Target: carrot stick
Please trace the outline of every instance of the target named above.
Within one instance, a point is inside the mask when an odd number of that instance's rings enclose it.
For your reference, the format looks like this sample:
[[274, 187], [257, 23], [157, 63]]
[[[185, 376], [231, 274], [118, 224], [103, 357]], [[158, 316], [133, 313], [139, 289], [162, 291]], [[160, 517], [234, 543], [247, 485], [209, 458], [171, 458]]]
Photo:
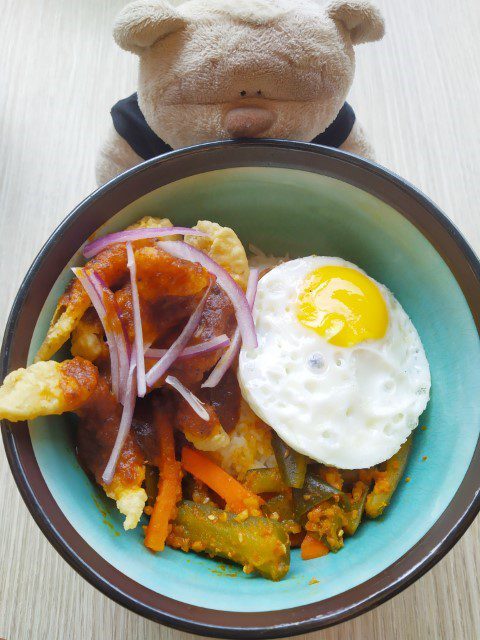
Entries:
[[167, 415], [156, 408], [154, 415], [160, 442], [160, 453], [158, 461], [159, 469], [159, 488], [157, 496], [146, 532], [144, 545], [154, 551], [162, 551], [165, 546], [165, 542], [170, 530], [170, 521], [176, 517], [176, 504], [181, 498], [181, 480], [182, 476], [180, 464], [175, 460], [175, 453], [173, 428]]
[[328, 547], [322, 542], [315, 537], [307, 533], [301, 545], [301, 556], [303, 560], [309, 560], [324, 556], [329, 553]]
[[182, 465], [184, 469], [195, 477], [203, 482], [225, 500], [228, 510], [234, 513], [240, 513], [249, 508], [258, 509], [260, 504], [265, 503], [261, 498], [249, 490], [206, 456], [198, 451], [184, 446], [182, 453]]

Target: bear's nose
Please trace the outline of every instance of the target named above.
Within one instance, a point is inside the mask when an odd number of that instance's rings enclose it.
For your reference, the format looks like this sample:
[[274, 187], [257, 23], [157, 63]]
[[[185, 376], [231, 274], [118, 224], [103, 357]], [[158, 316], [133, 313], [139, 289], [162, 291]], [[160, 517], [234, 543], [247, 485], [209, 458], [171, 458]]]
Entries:
[[234, 138], [241, 137], [256, 137], [267, 131], [273, 125], [275, 118], [274, 113], [263, 108], [257, 107], [238, 107], [230, 110], [225, 117], [225, 128], [229, 135]]

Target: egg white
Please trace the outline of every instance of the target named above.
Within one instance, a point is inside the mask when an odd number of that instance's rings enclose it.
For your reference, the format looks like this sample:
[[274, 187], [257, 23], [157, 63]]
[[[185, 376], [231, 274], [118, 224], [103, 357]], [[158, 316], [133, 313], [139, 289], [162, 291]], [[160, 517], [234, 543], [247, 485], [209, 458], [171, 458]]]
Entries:
[[377, 340], [367, 340], [349, 348], [333, 346], [313, 330], [302, 325], [296, 317], [296, 303], [305, 278], [314, 270], [323, 266], [344, 266], [364, 273], [359, 267], [339, 258], [311, 256], [290, 261], [275, 267], [260, 280], [253, 312], [258, 338], [258, 349], [240, 351], [238, 374], [242, 395], [256, 414], [276, 431], [285, 442], [296, 450], [322, 463], [346, 469], [366, 468], [381, 463], [394, 455], [416, 426], [429, 400], [431, 382], [428, 362], [417, 331], [399, 303], [385, 286], [376, 283], [387, 304], [389, 323], [385, 336]]

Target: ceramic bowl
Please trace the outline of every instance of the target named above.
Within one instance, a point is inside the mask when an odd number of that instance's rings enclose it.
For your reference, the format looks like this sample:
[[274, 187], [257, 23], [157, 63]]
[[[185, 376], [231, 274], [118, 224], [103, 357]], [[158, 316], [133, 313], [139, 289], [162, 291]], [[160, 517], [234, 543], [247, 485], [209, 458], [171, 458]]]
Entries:
[[114, 600], [136, 612], [161, 623], [203, 635], [238, 638], [280, 637], [303, 633], [341, 622], [368, 610], [405, 588], [430, 568], [458, 541], [479, 510], [480, 347], [478, 330], [480, 319], [480, 269], [478, 260], [458, 231], [432, 202], [400, 178], [370, 162], [337, 150], [283, 141], [219, 142], [174, 152], [145, 163], [111, 181], [80, 204], [54, 232], [33, 263], [16, 298], [5, 333], [2, 358], [3, 375], [31, 360], [45, 333], [57, 300], [71, 276], [70, 266], [82, 263], [79, 246], [101, 226], [103, 233], [119, 230], [146, 214], [168, 216], [177, 225], [189, 225], [206, 218], [234, 228], [246, 246], [251, 243], [268, 253], [293, 257], [313, 254], [340, 256], [355, 263], [392, 290], [415, 324], [426, 350], [432, 373], [432, 397], [421, 423], [427, 430], [417, 430], [406, 474], [411, 481], [402, 482], [386, 515], [375, 521], [367, 521], [339, 553], [304, 563], [295, 549], [290, 572], [284, 581], [273, 583], [202, 556], [169, 549], [155, 557], [142, 545], [142, 528], [125, 533], [113, 503], [91, 483], [76, 461], [68, 416], [39, 419], [29, 424], [2, 424], [5, 447], [15, 480], [35, 520], [55, 548], [84, 578]]

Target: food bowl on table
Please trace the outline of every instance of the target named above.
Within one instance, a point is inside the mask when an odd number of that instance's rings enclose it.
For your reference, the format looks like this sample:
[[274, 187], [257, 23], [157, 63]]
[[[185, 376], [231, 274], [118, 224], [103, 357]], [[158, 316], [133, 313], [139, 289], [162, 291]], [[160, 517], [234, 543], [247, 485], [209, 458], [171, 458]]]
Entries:
[[467, 529], [480, 508], [479, 446], [480, 406], [476, 399], [480, 392], [480, 263], [460, 233], [432, 202], [402, 179], [368, 161], [340, 151], [307, 144], [272, 140], [212, 143], [174, 152], [147, 162], [117, 177], [85, 200], [61, 223], [37, 256], [18, 293], [5, 332], [2, 355], [3, 375], [32, 361], [44, 337], [58, 299], [71, 277], [70, 267], [83, 264], [81, 245], [102, 226], [101, 235], [123, 229], [143, 216], [168, 216], [175, 225], [191, 226], [199, 219], [210, 219], [235, 230], [246, 248], [251, 244], [268, 254], [293, 257], [313, 255], [338, 256], [355, 264], [390, 289], [411, 318], [421, 338], [430, 365], [432, 384], [430, 401], [420, 423], [428, 428], [416, 429], [407, 469], [387, 512], [380, 519], [366, 521], [340, 552], [304, 563], [297, 549], [292, 551], [290, 573], [280, 582], [270, 582], [232, 565], [222, 565], [208, 557], [169, 549], [154, 556], [142, 543], [142, 528], [123, 532], [122, 519], [112, 502], [93, 484], [77, 462], [73, 445], [71, 420], [67, 415], [40, 418], [30, 423], [2, 423], [3, 438], [12, 472], [24, 499], [38, 525], [57, 550], [85, 579], [123, 606], [163, 624], [203, 635], [242, 638], [290, 636], [326, 627], [359, 615], [400, 592], [439, 561]]

